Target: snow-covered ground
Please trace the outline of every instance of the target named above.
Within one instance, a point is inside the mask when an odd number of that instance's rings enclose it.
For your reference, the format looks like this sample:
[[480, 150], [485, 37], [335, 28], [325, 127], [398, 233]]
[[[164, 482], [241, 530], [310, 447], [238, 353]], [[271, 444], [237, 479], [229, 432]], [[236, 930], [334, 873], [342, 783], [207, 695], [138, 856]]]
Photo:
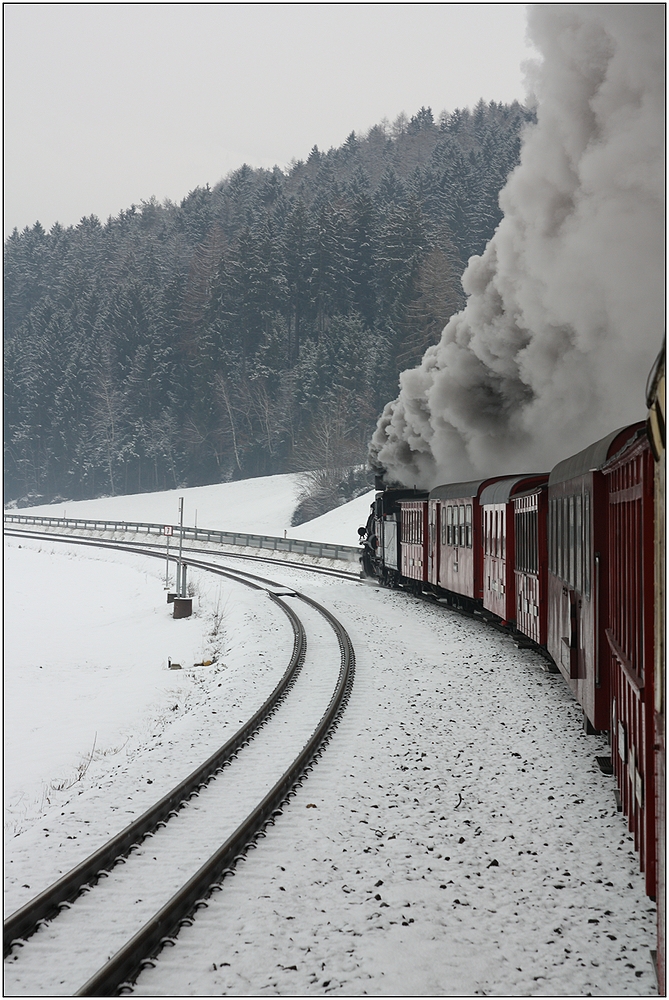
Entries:
[[[608, 752], [603, 739], [584, 735], [579, 709], [559, 676], [546, 673], [541, 659], [494, 631], [445, 609], [361, 582], [325, 578], [274, 565], [268, 574], [328, 605], [346, 625], [356, 648], [356, 680], [348, 709], [327, 751], [283, 815], [197, 920], [137, 983], [139, 995], [653, 995], [656, 987], [648, 950], [654, 946], [655, 920], [624, 819], [616, 810], [612, 778], [601, 775], [594, 756]], [[53, 542], [6, 540], [6, 673], [7, 913], [14, 910], [154, 801], [224, 740], [270, 691], [285, 664], [291, 636], [266, 597], [194, 573], [196, 615], [188, 621], [174, 621], [164, 601], [162, 563], [119, 553], [98, 553]], [[369, 503], [339, 510], [295, 531], [319, 530], [321, 540], [354, 543]], [[210, 526], [283, 534], [273, 512], [260, 524], [245, 523], [261, 481], [251, 480], [248, 499], [225, 508], [240, 524], [213, 518]], [[151, 511], [152, 495], [90, 503], [127, 504], [124, 514], [100, 508], [100, 515], [163, 521]], [[265, 501], [277, 509], [279, 489]], [[168, 671], [169, 656], [185, 669]]]

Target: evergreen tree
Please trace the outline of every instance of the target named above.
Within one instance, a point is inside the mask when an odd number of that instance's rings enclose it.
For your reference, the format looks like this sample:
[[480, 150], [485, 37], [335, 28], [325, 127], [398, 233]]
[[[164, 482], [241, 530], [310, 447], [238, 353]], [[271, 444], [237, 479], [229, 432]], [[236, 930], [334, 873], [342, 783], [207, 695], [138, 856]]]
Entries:
[[[395, 392], [399, 370], [416, 362], [463, 300], [459, 279], [469, 255], [480, 252], [499, 221], [498, 192], [518, 160], [521, 134], [534, 116], [519, 104], [480, 103], [471, 111], [462, 108], [435, 119], [430, 107], [376, 126], [363, 136], [352, 132], [341, 147], [323, 151], [314, 146], [306, 160], [293, 163], [287, 171], [241, 167], [217, 185], [195, 188], [178, 204], [150, 199], [102, 222], [94, 216], [47, 232], [37, 223], [5, 241], [5, 489], [7, 499], [23, 503], [30, 498], [81, 497], [194, 484], [305, 467], [309, 462], [335, 467], [362, 461], [367, 438], [383, 405]], [[341, 489], [331, 476], [329, 491]]]

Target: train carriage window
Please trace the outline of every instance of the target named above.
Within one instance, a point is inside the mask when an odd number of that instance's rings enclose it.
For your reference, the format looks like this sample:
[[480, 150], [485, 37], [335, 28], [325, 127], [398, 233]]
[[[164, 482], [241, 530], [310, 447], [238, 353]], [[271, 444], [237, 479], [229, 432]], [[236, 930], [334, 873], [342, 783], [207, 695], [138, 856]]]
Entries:
[[564, 582], [566, 579], [566, 571], [567, 567], [566, 552], [566, 525], [567, 521], [566, 514], [566, 498], [562, 497], [558, 502], [559, 510], [558, 509], [559, 524], [558, 557], [560, 568], [559, 576]]
[[562, 503], [562, 499], [558, 497], [555, 501], [556, 551], [556, 573], [562, 579], [564, 579], [563, 572], [563, 553], [564, 549], [563, 542]]
[[565, 499], [562, 497], [557, 500], [558, 547], [557, 552], [558, 565], [559, 571], [558, 575], [563, 581], [565, 577]]
[[575, 585], [575, 512], [575, 496], [571, 495], [568, 499], [568, 548], [569, 570], [567, 580], [572, 589]]
[[442, 507], [440, 512], [441, 524], [441, 542], [442, 546], [446, 544], [447, 536], [447, 508]]
[[502, 558], [505, 558], [506, 552], [506, 510], [505, 508], [500, 511], [500, 554]]
[[522, 523], [521, 527], [522, 533], [522, 568], [524, 572], [531, 572], [531, 528], [529, 512], [524, 511], [522, 517]]
[[453, 507], [449, 505], [447, 509], [448, 522], [447, 531], [447, 544], [453, 546]]
[[568, 499], [565, 497], [561, 497], [561, 526], [562, 530], [560, 556], [562, 568], [561, 575], [562, 580], [566, 582], [568, 578], [569, 569], [568, 550]]
[[590, 599], [591, 587], [591, 545], [590, 504], [590, 493], [586, 489], [584, 498], [584, 593], [587, 599]]
[[459, 538], [458, 543], [460, 547], [464, 547], [466, 543], [465, 510], [464, 505], [459, 505]]
[[472, 548], [472, 505], [467, 505], [465, 514], [466, 522], [466, 544], [467, 548]]
[[557, 515], [558, 543], [557, 558], [557, 569], [559, 578], [563, 581], [565, 576], [564, 567], [564, 559], [565, 549], [564, 538], [565, 534], [564, 525], [564, 509], [566, 501], [564, 497], [558, 497], [555, 503], [555, 512]]
[[530, 572], [530, 547], [531, 545], [529, 516], [527, 511], [523, 511], [520, 524], [516, 523], [516, 531], [520, 530], [521, 534], [520, 544], [521, 554], [521, 559], [517, 567], [524, 572]]
[[548, 566], [549, 572], [555, 573], [554, 552], [554, 501], [550, 499], [548, 507]]
[[552, 515], [553, 543], [553, 571], [556, 576], [559, 576], [558, 555], [558, 507], [557, 500], [553, 499]]
[[562, 578], [565, 582], [569, 582], [570, 569], [569, 548], [569, 498], [565, 496], [562, 500], [563, 531], [562, 546], [563, 570]]
[[576, 590], [582, 594], [582, 564], [583, 556], [582, 533], [582, 495], [578, 494], [575, 498], [575, 571], [574, 585]]

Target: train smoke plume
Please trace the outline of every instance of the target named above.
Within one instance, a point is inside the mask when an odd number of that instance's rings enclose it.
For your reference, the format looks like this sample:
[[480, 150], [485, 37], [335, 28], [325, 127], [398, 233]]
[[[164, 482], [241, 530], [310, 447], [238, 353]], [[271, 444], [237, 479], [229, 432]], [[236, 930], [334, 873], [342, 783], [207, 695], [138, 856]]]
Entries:
[[471, 259], [461, 281], [469, 299], [464, 310], [450, 319], [438, 344], [428, 349], [419, 367], [400, 374], [400, 396], [385, 407], [371, 443], [371, 465], [385, 469], [389, 480], [430, 488], [439, 483], [487, 475], [545, 469], [621, 425], [644, 417], [644, 384], [661, 341], [664, 324], [664, 10], [662, 4], [534, 5], [529, 12], [529, 34], [544, 58], [534, 77], [538, 119], [525, 136], [520, 161], [499, 197], [504, 216], [482, 256]]

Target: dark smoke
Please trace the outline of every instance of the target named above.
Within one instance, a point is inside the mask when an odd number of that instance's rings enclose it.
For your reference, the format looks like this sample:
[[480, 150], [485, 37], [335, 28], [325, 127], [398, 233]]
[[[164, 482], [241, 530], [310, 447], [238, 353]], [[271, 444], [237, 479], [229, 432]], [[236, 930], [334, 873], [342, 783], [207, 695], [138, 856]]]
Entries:
[[664, 4], [533, 5], [528, 32], [544, 59], [531, 80], [537, 101], [538, 121], [526, 134], [520, 161], [499, 198], [505, 216], [482, 256], [471, 258], [462, 280], [468, 305], [446, 325], [439, 344], [427, 350], [420, 367], [401, 374], [399, 398], [386, 406], [371, 443], [371, 464], [386, 468], [388, 479], [425, 487], [480, 475], [546, 469], [616, 427], [644, 416], [644, 384], [661, 341], [664, 325]]

